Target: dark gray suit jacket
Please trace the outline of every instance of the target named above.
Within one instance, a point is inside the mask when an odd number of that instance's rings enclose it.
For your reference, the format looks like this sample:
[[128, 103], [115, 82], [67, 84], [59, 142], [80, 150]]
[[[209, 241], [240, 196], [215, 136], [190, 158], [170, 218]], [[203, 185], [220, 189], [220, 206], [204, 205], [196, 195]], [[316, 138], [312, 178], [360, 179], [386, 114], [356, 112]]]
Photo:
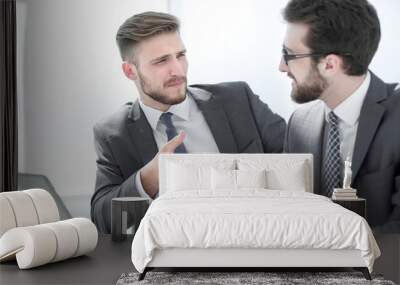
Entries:
[[[400, 88], [395, 89], [397, 84], [386, 84], [380, 79], [371, 73], [371, 82], [361, 110], [355, 144], [352, 165], [352, 187], [358, 189], [358, 196], [367, 199], [367, 222], [378, 231], [400, 232]], [[292, 153], [312, 153], [314, 157], [314, 192], [320, 195], [322, 150], [325, 119], [324, 114], [324, 104], [321, 100], [299, 108], [292, 115], [289, 121], [285, 141], [285, 151]]]
[[[156, 154], [158, 150], [151, 128], [137, 101], [133, 103], [127, 103], [116, 113], [94, 126], [95, 147], [98, 156], [96, 177], [95, 192], [91, 200], [91, 216], [99, 231], [109, 233], [111, 221], [111, 201], [113, 197], [139, 196], [135, 183], [135, 178], [137, 171], [150, 161]], [[282, 152], [286, 123], [279, 115], [273, 113], [266, 104], [261, 101], [251, 90], [245, 82], [232, 82], [213, 85], [196, 85], [188, 88], [205, 118], [221, 153], [273, 153]]]

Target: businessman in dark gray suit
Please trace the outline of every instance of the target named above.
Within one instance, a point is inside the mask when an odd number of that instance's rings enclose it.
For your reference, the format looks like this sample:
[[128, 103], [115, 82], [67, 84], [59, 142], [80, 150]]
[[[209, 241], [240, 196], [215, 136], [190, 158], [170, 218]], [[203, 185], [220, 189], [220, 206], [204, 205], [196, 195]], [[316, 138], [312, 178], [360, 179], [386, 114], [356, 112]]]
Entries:
[[310, 153], [314, 155], [315, 177], [315, 193], [331, 196], [334, 187], [341, 187], [344, 160], [352, 160], [352, 187], [358, 189], [358, 196], [367, 199], [367, 220], [376, 231], [391, 232], [400, 232], [400, 90], [399, 85], [385, 83], [368, 69], [380, 41], [380, 24], [375, 8], [365, 0], [290, 0], [283, 13], [287, 26], [283, 47], [283, 54], [279, 69], [292, 79], [292, 99], [299, 104], [315, 101], [297, 109], [289, 120], [285, 142], [285, 152]]
[[125, 75], [135, 83], [139, 92], [139, 100], [125, 105], [116, 113], [95, 125], [94, 130], [96, 153], [98, 154], [95, 192], [91, 200], [91, 215], [100, 232], [110, 232], [111, 199], [115, 197], [133, 196], [156, 197], [158, 190], [158, 154], [164, 152], [255, 153], [282, 152], [286, 123], [280, 116], [274, 113], [252, 92], [247, 84], [242, 82], [235, 82], [211, 85], [199, 85], [187, 87], [186, 82], [187, 66], [186, 51], [179, 34], [179, 22], [174, 16], [163, 13], [147, 12], [130, 17], [120, 28], [117, 34], [117, 40], [123, 61], [122, 68]]

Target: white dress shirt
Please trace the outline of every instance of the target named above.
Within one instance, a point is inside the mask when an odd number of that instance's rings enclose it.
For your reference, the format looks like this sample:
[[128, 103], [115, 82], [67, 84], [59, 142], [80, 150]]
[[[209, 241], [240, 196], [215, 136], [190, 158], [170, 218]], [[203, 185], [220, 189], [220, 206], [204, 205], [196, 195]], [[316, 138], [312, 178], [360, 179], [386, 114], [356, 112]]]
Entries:
[[[206, 121], [202, 113], [198, 107], [195, 101], [188, 92], [184, 101], [178, 104], [171, 106], [168, 111], [174, 115], [171, 118], [178, 134], [182, 129], [185, 133], [184, 144], [188, 153], [219, 153], [218, 147]], [[166, 130], [166, 126], [159, 121], [160, 117], [163, 112], [145, 105], [140, 99], [139, 103], [153, 131], [153, 133], [158, 149], [165, 145], [168, 141]], [[143, 188], [140, 177], [140, 169], [136, 176], [135, 182], [139, 193], [143, 197], [150, 198]]]
[[[370, 84], [371, 78], [370, 73], [368, 72], [363, 82], [356, 91], [347, 98], [336, 107], [333, 111], [337, 116], [339, 120], [338, 127], [339, 127], [340, 143], [340, 152], [341, 158], [343, 162], [347, 159], [352, 160], [355, 141], [359, 122], [360, 112], [367, 92]], [[325, 119], [328, 123], [328, 114], [332, 110], [326, 106], [325, 115]]]

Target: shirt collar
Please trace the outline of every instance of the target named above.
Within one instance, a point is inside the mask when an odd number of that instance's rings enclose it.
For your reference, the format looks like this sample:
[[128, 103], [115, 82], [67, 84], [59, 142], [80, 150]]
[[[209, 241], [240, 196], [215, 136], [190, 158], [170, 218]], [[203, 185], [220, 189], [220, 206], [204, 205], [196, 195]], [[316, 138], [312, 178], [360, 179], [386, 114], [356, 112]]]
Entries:
[[[370, 73], [368, 72], [363, 82], [356, 91], [347, 98], [342, 102], [333, 110], [336, 115], [343, 121], [348, 125], [353, 126], [358, 122], [362, 105], [369, 87], [371, 79]], [[325, 113], [326, 119], [328, 122], [328, 113], [332, 110], [326, 106], [326, 111]]]
[[[185, 99], [181, 103], [173, 105], [168, 109], [168, 112], [170, 112], [175, 115], [184, 120], [189, 120], [190, 106], [190, 101], [191, 99], [188, 92], [186, 95]], [[139, 98], [139, 102], [140, 106], [144, 113], [149, 123], [153, 130], [156, 130], [159, 119], [163, 112], [159, 110], [146, 105]]]

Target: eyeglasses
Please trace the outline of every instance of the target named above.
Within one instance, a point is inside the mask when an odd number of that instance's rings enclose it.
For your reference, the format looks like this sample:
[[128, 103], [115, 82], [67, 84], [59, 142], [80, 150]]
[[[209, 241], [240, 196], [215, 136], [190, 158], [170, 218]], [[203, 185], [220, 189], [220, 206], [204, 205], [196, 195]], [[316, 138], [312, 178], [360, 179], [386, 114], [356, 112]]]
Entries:
[[317, 53], [299, 54], [289, 54], [286, 49], [282, 49], [282, 56], [285, 63], [287, 65], [290, 60], [293, 60], [308, 57], [315, 57], [326, 56], [329, 54], [334, 54], [344, 56], [351, 56], [351, 54], [347, 53], [339, 53], [335, 52], [323, 53]]

